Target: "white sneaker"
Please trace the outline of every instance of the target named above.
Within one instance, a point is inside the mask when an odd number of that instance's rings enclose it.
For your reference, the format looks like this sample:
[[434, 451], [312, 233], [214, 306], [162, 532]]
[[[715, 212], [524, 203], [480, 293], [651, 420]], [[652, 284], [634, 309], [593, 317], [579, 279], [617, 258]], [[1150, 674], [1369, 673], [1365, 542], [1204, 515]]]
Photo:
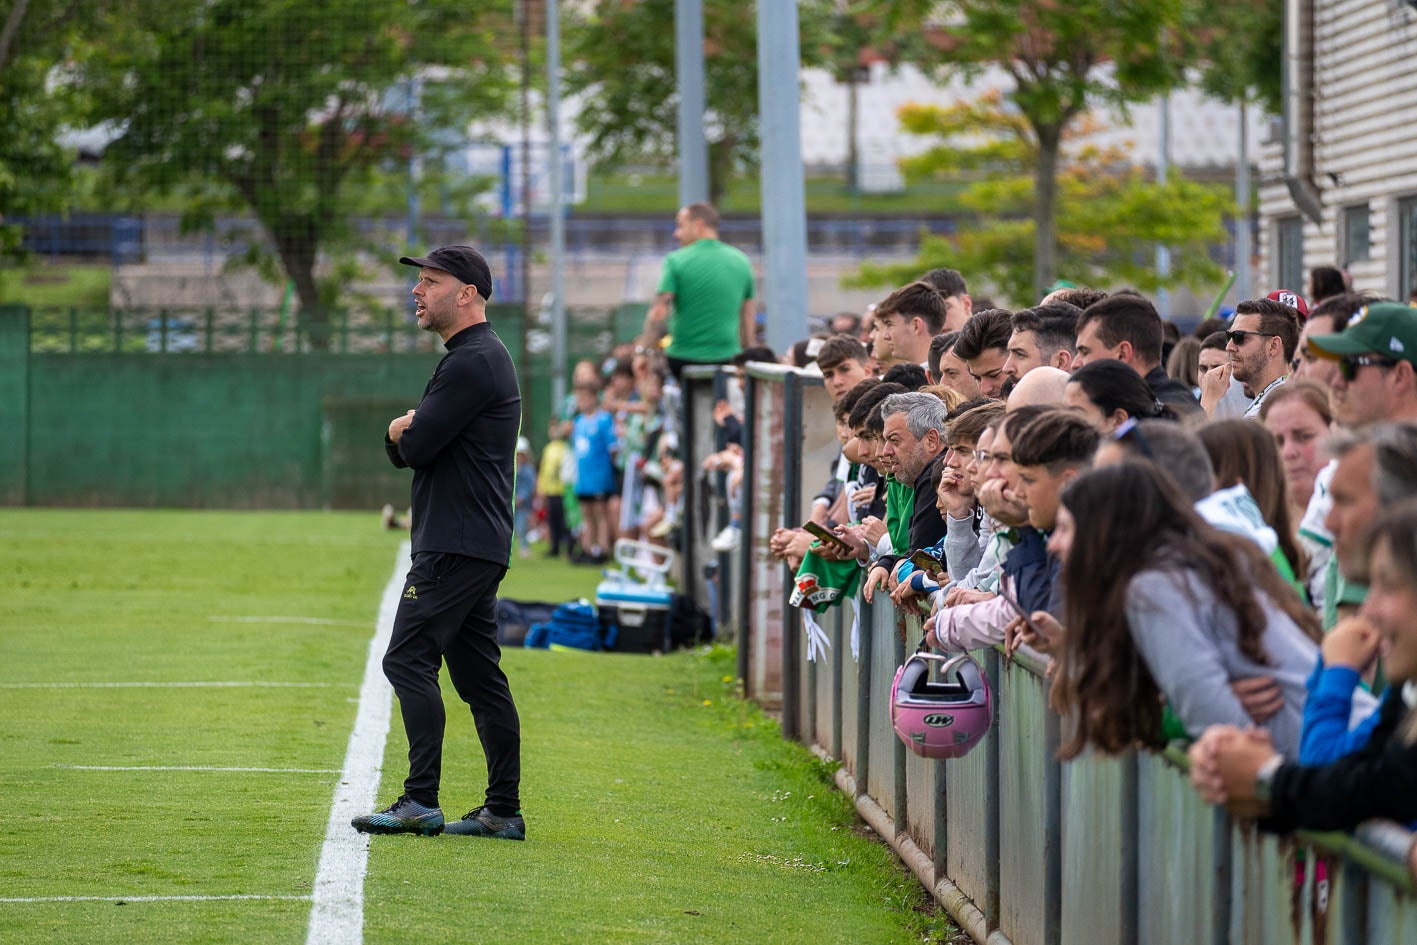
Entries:
[[720, 531], [716, 537], [712, 540], [711, 545], [714, 550], [720, 552], [732, 552], [739, 547], [741, 539], [741, 529], [734, 525], [729, 525]]

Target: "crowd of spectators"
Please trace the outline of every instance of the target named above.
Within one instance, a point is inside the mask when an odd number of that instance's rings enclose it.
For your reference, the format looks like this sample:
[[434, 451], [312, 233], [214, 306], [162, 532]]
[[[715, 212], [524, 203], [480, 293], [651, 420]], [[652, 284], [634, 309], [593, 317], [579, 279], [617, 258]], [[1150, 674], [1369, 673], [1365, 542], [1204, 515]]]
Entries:
[[[1173, 739], [1190, 740], [1191, 779], [1201, 796], [1274, 830], [1350, 828], [1371, 817], [1417, 822], [1417, 310], [1317, 273], [1308, 295], [1282, 287], [1183, 333], [1139, 293], [1063, 286], [1017, 312], [971, 297], [961, 273], [939, 268], [889, 293], [862, 315], [845, 312], [777, 357], [751, 338], [752, 285], [716, 240], [716, 215], [693, 204], [679, 212], [676, 233], [689, 251], [671, 259], [640, 342], [575, 367], [572, 396], [553, 422], [531, 500], [555, 553], [599, 564], [619, 536], [674, 546], [682, 524], [685, 475], [723, 475], [732, 522], [712, 542], [725, 553], [743, 542], [738, 512], [744, 490], [742, 389], [735, 379], [713, 413], [726, 446], [687, 471], [679, 452], [680, 372], [686, 364], [729, 362], [719, 351], [675, 349], [673, 335], [719, 320], [723, 345], [742, 332], [733, 365], [775, 360], [818, 375], [830, 397], [840, 450], [811, 502], [809, 522], [755, 537], [795, 572], [791, 603], [812, 613], [857, 596], [919, 616], [925, 646], [948, 652], [1029, 646], [1047, 659], [1051, 707], [1062, 719], [1061, 757], [1159, 748]], [[718, 266], [721, 315], [706, 314], [697, 265]]]
[[[1062, 720], [1061, 757], [1159, 748], [1175, 738], [1191, 740], [1192, 782], [1204, 798], [1274, 829], [1347, 829], [1370, 817], [1417, 822], [1417, 309], [1342, 286], [1322, 300], [1282, 288], [1184, 334], [1138, 292], [1062, 287], [1023, 310], [1009, 311], [970, 297], [960, 273], [939, 269], [888, 294], [863, 317], [843, 315], [789, 352], [789, 362], [820, 375], [831, 399], [841, 451], [811, 503], [810, 522], [759, 537], [795, 571], [794, 605], [818, 612], [856, 595], [919, 615], [926, 646], [945, 652], [1028, 645], [1049, 660], [1050, 705]], [[735, 469], [732, 451], [711, 458], [717, 468]]]

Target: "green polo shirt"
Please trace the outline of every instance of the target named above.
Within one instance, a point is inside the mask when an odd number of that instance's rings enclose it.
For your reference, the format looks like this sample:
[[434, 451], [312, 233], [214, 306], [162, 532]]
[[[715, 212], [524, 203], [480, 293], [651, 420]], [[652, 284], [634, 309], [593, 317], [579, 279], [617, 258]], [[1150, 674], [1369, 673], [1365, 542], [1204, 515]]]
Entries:
[[745, 253], [716, 239], [700, 239], [670, 254], [665, 260], [657, 292], [673, 294], [674, 300], [668, 328], [671, 341], [666, 354], [680, 360], [705, 363], [725, 362], [741, 351], [739, 325], [742, 303], [755, 297], [752, 266]]

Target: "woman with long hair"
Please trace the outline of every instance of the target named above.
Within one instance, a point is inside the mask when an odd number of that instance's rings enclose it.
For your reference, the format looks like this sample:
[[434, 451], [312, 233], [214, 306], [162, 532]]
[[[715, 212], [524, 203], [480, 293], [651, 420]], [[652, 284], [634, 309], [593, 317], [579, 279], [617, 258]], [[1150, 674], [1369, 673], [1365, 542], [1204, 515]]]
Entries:
[[1071, 374], [1065, 388], [1064, 405], [1081, 410], [1092, 425], [1106, 436], [1129, 419], [1178, 419], [1175, 413], [1156, 398], [1147, 382], [1128, 365], [1115, 359], [1089, 362]]
[[1246, 710], [1231, 688], [1231, 681], [1258, 676], [1273, 677], [1283, 694], [1284, 706], [1266, 722], [1276, 749], [1290, 757], [1298, 756], [1306, 678], [1317, 658], [1318, 621], [1251, 540], [1208, 526], [1168, 477], [1149, 462], [1128, 461], [1083, 473], [1064, 490], [1050, 549], [1061, 561], [1065, 629], [1053, 647], [1057, 666], [1051, 693], [1052, 706], [1063, 715], [1069, 731], [1059, 755], [1071, 759], [1090, 746], [1109, 754], [1162, 745], [1162, 698], [1193, 737], [1212, 724], [1250, 725]]
[[1278, 544], [1292, 576], [1306, 576], [1307, 556], [1299, 542], [1283, 464], [1274, 436], [1262, 425], [1249, 420], [1233, 418], [1208, 423], [1196, 430], [1210, 457], [1218, 491], [1243, 484], [1257, 505], [1265, 523], [1276, 533]]

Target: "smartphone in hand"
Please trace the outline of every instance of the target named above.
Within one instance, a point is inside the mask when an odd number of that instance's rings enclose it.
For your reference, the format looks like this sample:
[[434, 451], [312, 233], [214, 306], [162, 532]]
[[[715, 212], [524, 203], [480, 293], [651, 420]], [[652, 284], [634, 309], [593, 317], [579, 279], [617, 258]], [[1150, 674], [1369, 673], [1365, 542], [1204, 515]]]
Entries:
[[830, 530], [814, 521], [810, 520], [803, 524], [803, 529], [821, 541], [830, 543], [849, 553], [853, 553], [855, 549], [847, 542]]

